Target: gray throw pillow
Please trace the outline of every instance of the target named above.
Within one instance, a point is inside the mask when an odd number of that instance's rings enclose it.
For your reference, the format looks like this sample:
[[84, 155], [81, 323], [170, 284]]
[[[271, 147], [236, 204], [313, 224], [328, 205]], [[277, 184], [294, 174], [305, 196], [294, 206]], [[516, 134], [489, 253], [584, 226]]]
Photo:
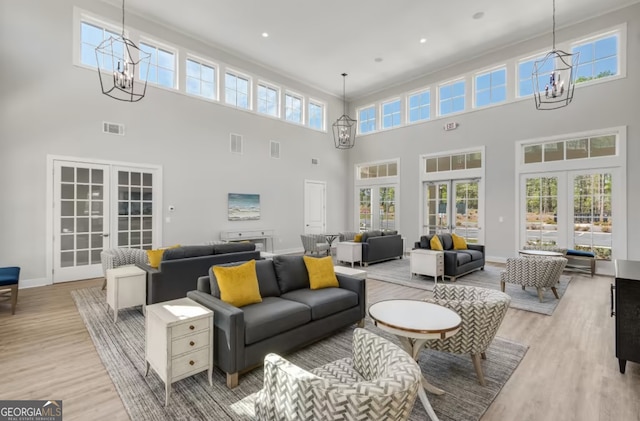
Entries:
[[280, 291], [283, 294], [291, 291], [310, 287], [309, 279], [307, 269], [302, 256], [292, 256], [281, 255], [273, 257], [273, 262]]

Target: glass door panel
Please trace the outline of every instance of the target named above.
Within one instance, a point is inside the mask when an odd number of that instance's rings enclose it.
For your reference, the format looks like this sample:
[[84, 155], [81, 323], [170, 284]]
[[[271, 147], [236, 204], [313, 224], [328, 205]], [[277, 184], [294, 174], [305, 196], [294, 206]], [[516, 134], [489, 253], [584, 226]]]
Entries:
[[454, 232], [458, 235], [464, 237], [468, 243], [478, 244], [479, 240], [479, 235], [478, 194], [479, 181], [454, 181], [455, 201], [455, 207], [453, 208], [455, 215], [453, 219], [455, 222]]
[[379, 225], [378, 229], [383, 230], [395, 230], [396, 225], [395, 220], [395, 210], [396, 206], [395, 199], [395, 187], [380, 187], [378, 191], [379, 202], [378, 200], [379, 208]]
[[425, 183], [425, 215], [426, 219], [423, 225], [423, 234], [428, 235], [446, 232], [450, 232], [451, 223], [450, 222], [450, 207], [448, 199], [449, 197], [448, 193], [450, 188], [450, 181], [445, 182]]
[[104, 177], [108, 170], [108, 165], [88, 164], [65, 161], [54, 161], [54, 240], [53, 281], [57, 282], [91, 278], [102, 276], [100, 254], [103, 249], [109, 246], [108, 231], [108, 219], [105, 215], [105, 209], [108, 209], [108, 198], [104, 193], [108, 186], [108, 177]]
[[598, 260], [611, 260], [612, 248], [612, 173], [603, 173], [581, 174], [573, 177], [573, 249], [594, 252]]
[[372, 229], [371, 199], [372, 188], [360, 188], [359, 193], [359, 231], [368, 231]]
[[153, 244], [153, 185], [153, 175], [152, 171], [146, 172], [137, 169], [116, 168], [117, 176], [117, 196], [118, 200], [117, 231], [117, 247], [151, 249]]
[[533, 246], [558, 246], [558, 177], [540, 177], [534, 176], [525, 178], [525, 213], [526, 237], [525, 244]]

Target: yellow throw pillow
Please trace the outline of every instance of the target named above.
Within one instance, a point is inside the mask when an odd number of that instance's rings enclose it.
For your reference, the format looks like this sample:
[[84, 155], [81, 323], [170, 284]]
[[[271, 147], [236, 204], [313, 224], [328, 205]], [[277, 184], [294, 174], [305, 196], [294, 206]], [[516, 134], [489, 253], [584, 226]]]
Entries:
[[163, 256], [164, 250], [165, 249], [157, 249], [153, 250], [146, 250], [149, 263], [149, 265], [153, 268], [158, 268]]
[[430, 246], [431, 250], [443, 251], [443, 247], [438, 236], [436, 235], [435, 235], [431, 238], [430, 242]]
[[213, 266], [213, 271], [216, 277], [220, 293], [221, 300], [236, 307], [242, 307], [250, 304], [262, 302], [259, 287], [256, 270], [256, 260], [251, 260], [241, 265], [228, 267], [220, 266]]
[[330, 256], [320, 258], [316, 258], [309, 256], [303, 256], [304, 261], [309, 275], [310, 287], [312, 290], [332, 287], [339, 287], [339, 283], [335, 274], [332, 257]]
[[362, 238], [363, 234], [361, 233], [359, 233], [354, 236], [354, 242], [362, 242]]
[[466, 241], [464, 238], [453, 233], [451, 234], [453, 242], [454, 250], [464, 250], [468, 249]]

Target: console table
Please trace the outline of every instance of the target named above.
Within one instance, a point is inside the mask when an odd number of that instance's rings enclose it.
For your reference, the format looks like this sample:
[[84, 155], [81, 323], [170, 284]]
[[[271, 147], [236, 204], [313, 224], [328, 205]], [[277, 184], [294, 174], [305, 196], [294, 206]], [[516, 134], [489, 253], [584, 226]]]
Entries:
[[271, 251], [274, 252], [274, 245], [273, 241], [274, 233], [274, 229], [255, 229], [251, 230], [244, 230], [222, 231], [220, 233], [220, 239], [227, 242], [252, 241], [250, 242], [258, 241], [264, 245], [264, 251], [268, 251], [268, 243], [271, 242]]

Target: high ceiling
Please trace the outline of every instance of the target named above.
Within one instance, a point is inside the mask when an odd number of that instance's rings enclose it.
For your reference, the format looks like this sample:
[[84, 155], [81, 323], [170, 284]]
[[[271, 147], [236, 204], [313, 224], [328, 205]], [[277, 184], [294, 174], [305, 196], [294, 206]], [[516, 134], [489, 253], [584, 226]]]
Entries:
[[[542, 34], [548, 34], [551, 47], [553, 0], [326, 0], [322, 1], [288, 0], [183, 0], [179, 1], [157, 0], [126, 0], [126, 10], [171, 27], [191, 36], [341, 98], [342, 92], [342, 72], [348, 72], [347, 97], [351, 99], [366, 95], [399, 82], [417, 77], [471, 57]], [[636, 0], [556, 0], [556, 26], [560, 28], [640, 1]], [[120, 7], [120, 0], [104, 0]]]

